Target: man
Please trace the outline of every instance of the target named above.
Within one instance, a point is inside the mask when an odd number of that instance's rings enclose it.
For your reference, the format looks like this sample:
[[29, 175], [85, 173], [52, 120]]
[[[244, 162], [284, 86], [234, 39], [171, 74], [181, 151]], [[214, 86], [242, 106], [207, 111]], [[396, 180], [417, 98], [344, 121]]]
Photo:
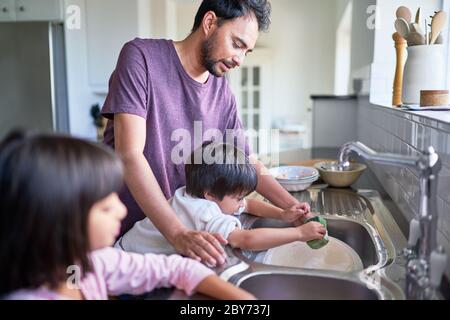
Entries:
[[[196, 123], [201, 123], [202, 131], [215, 130], [224, 133], [227, 129], [242, 130], [242, 124], [238, 118], [235, 99], [224, 76], [227, 71], [241, 65], [246, 55], [254, 49], [259, 31], [268, 30], [271, 7], [267, 0], [204, 0], [197, 12], [192, 32], [187, 38], [179, 42], [169, 40], [137, 39], [127, 43], [122, 50], [115, 70], [111, 76], [108, 95], [101, 113], [109, 119], [105, 134], [105, 142], [113, 147], [124, 161], [126, 189], [121, 196], [129, 211], [128, 219], [123, 225], [122, 232], [126, 231], [137, 221], [147, 216], [179, 253], [212, 265], [222, 264], [225, 260], [222, 245], [227, 243], [220, 235], [189, 230], [182, 225], [167, 201], [178, 188], [185, 185], [184, 165], [173, 161], [171, 155], [178, 142], [174, 132], [183, 129], [193, 134]], [[309, 211], [308, 203], [300, 203], [279, 185], [273, 177], [261, 174], [263, 164], [255, 162], [259, 180], [257, 191], [283, 210], [296, 204], [298, 210], [293, 215], [280, 218], [287, 221], [295, 221]]]

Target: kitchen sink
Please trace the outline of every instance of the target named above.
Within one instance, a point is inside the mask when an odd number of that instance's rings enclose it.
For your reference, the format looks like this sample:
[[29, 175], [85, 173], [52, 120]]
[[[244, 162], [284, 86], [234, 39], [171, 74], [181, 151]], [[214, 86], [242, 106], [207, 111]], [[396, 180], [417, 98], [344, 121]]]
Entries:
[[[384, 245], [381, 240], [377, 238], [377, 234], [371, 234], [372, 230], [368, 228], [359, 222], [341, 217], [323, 216], [327, 219], [328, 231], [329, 235], [338, 239], [349, 245], [360, 256], [364, 269], [377, 265], [383, 257], [384, 249]], [[252, 229], [259, 228], [283, 228], [293, 226], [289, 224], [278, 220], [270, 219], [257, 219], [251, 226]], [[235, 254], [246, 260], [257, 262], [262, 262], [267, 251], [241, 251], [237, 248]]]
[[[389, 212], [384, 206], [378, 193], [372, 190], [311, 189], [293, 194], [300, 201], [310, 202], [312, 213], [324, 217], [327, 221], [329, 235], [338, 239], [351, 247], [359, 256], [363, 265], [363, 270], [341, 271], [312, 269], [265, 264], [263, 259], [268, 251], [246, 251], [227, 247], [228, 264], [217, 271], [222, 278], [250, 292], [260, 299], [306, 299], [373, 300], [406, 299], [403, 291], [404, 283], [404, 261], [402, 261], [401, 250], [406, 246], [406, 240]], [[240, 218], [244, 229], [265, 228], [285, 228], [293, 225], [278, 220], [262, 218], [244, 214]]]
[[376, 300], [380, 299], [380, 295], [374, 290], [369, 288], [363, 283], [346, 279], [320, 276], [295, 274], [271, 273], [266, 274], [262, 273], [255, 273], [240, 280], [237, 285], [242, 288], [253, 294], [256, 298], [261, 299], [271, 300], [275, 299], [280, 300]]

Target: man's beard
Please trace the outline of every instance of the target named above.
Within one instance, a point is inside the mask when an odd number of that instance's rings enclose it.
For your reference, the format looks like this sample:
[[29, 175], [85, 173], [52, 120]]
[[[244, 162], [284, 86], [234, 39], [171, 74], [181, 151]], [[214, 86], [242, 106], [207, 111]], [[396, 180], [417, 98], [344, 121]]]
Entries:
[[203, 42], [201, 50], [202, 58], [203, 65], [207, 71], [217, 77], [221, 77], [225, 74], [216, 68], [217, 64], [221, 62], [220, 60], [214, 60], [213, 55], [214, 50], [216, 43], [216, 37], [217, 36], [213, 35], [208, 39], [207, 39]]

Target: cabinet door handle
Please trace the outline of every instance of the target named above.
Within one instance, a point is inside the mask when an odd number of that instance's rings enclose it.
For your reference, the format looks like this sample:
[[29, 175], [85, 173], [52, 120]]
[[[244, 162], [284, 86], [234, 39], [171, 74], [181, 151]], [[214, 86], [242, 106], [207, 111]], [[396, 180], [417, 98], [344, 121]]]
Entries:
[[2, 10], [2, 12], [7, 13], [8, 12], [8, 8], [7, 7], [3, 7]]
[[25, 7], [24, 6], [20, 6], [19, 9], [19, 11], [23, 12], [24, 10], [25, 12]]

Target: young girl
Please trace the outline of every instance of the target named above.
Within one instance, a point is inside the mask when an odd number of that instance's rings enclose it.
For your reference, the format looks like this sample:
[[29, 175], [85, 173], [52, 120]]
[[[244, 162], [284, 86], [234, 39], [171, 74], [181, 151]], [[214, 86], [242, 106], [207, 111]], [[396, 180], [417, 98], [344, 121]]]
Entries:
[[[254, 199], [243, 199], [257, 188], [257, 175], [254, 167], [244, 153], [231, 145], [220, 143], [206, 143], [191, 155], [189, 162], [185, 167], [186, 179], [186, 186], [178, 189], [169, 201], [174, 210], [184, 225], [196, 230], [204, 231], [221, 234], [228, 242], [233, 247], [251, 250], [264, 250], [277, 246], [296, 241], [306, 241], [323, 238], [326, 233], [325, 227], [317, 222], [310, 222], [296, 227], [286, 228], [262, 228], [247, 230], [241, 229], [241, 223], [237, 216], [244, 211], [257, 216], [268, 218], [278, 218], [283, 215], [298, 216], [299, 211], [304, 220], [310, 216], [303, 204], [295, 205], [285, 211], [268, 203]], [[176, 252], [158, 231], [149, 219], [145, 218], [137, 223], [116, 243], [116, 247], [129, 251], [143, 253], [147, 252], [170, 253]], [[195, 163], [195, 156], [196, 152], [200, 152], [200, 163]]]
[[129, 294], [136, 295], [151, 291], [156, 287], [174, 286], [190, 294], [196, 291], [216, 298], [231, 299], [253, 299], [252, 295], [222, 280], [211, 270], [196, 261], [176, 255], [168, 256], [149, 254], [143, 255], [128, 253], [110, 247], [119, 233], [121, 220], [126, 216], [126, 209], [116, 194], [122, 186], [122, 166], [112, 151], [84, 141], [68, 137], [51, 135], [25, 136], [19, 132], [7, 137], [0, 145], [0, 297], [8, 299], [107, 299], [110, 295]]

